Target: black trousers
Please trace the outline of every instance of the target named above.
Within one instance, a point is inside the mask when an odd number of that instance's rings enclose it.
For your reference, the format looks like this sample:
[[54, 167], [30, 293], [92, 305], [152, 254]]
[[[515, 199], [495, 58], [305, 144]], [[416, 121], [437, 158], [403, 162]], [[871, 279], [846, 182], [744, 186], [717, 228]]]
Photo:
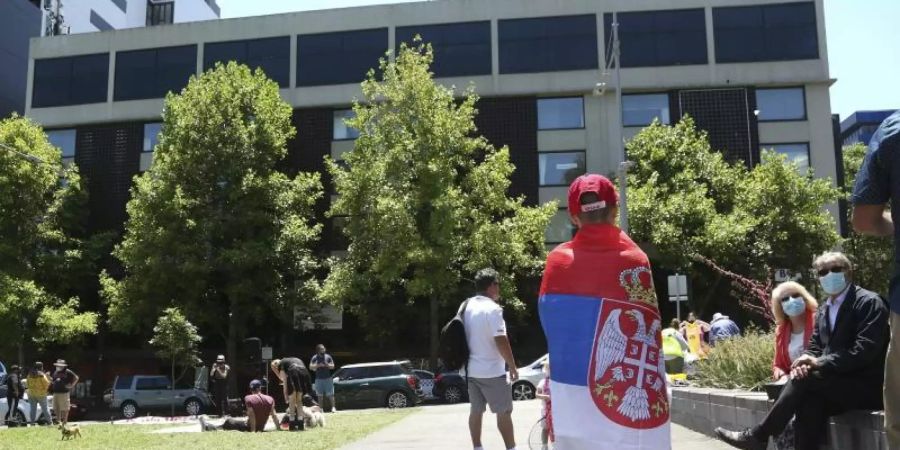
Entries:
[[214, 401], [215, 401], [217, 408], [222, 416], [226, 414], [228, 406], [227, 395], [227, 380], [223, 379], [214, 379], [213, 390]]
[[15, 418], [15, 413], [18, 409], [19, 398], [16, 396], [7, 396], [8, 411], [4, 419], [5, 421], [9, 421], [10, 418]]
[[854, 409], [883, 409], [882, 390], [882, 383], [876, 383], [868, 380], [839, 375], [823, 376], [817, 372], [804, 379], [788, 381], [765, 419], [753, 430], [753, 434], [761, 439], [779, 435], [784, 429], [792, 417], [796, 415], [795, 426], [795, 449], [800, 450], [818, 450], [826, 435], [826, 425], [829, 417]]

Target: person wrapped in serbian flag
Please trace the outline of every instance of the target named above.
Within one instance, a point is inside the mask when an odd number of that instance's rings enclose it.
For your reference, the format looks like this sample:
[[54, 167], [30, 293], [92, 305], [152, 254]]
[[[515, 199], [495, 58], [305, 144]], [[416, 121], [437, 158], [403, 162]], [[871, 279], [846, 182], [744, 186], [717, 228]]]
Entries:
[[548, 256], [539, 295], [539, 314], [548, 344], [552, 371], [550, 381], [553, 398], [553, 433], [556, 448], [563, 450], [602, 450], [671, 449], [669, 402], [661, 337], [661, 322], [648, 257], [616, 224], [618, 209], [618, 194], [610, 180], [600, 175], [588, 174], [577, 178], [569, 188], [568, 203], [570, 216], [578, 231], [573, 239], [556, 247]]

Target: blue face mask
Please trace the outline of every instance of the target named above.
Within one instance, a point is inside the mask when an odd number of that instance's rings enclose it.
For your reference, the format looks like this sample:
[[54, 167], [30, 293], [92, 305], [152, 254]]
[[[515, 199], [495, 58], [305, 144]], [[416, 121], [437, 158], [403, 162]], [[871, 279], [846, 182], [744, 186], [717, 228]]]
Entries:
[[842, 272], [830, 272], [826, 275], [819, 278], [820, 284], [827, 295], [837, 295], [845, 289], [847, 285], [845, 274]]
[[795, 317], [800, 315], [806, 310], [806, 306], [804, 301], [802, 297], [795, 297], [793, 296], [788, 299], [782, 302], [782, 308], [785, 314], [790, 317]]

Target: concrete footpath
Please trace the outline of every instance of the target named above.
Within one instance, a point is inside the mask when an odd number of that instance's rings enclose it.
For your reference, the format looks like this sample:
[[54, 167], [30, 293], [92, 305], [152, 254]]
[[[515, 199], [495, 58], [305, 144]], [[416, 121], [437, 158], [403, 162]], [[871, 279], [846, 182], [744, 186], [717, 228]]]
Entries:
[[[472, 448], [467, 428], [468, 404], [438, 405], [421, 407], [419, 411], [396, 423], [342, 448], [341, 450], [463, 450]], [[528, 440], [529, 434], [540, 416], [540, 404], [538, 400], [516, 402], [513, 416], [518, 450], [529, 450]], [[713, 439], [680, 426], [672, 424], [673, 450], [692, 450], [701, 448], [705, 450], [723, 450], [731, 448]], [[503, 450], [504, 446], [497, 430], [494, 416], [488, 412], [484, 419], [483, 444], [486, 450]]]

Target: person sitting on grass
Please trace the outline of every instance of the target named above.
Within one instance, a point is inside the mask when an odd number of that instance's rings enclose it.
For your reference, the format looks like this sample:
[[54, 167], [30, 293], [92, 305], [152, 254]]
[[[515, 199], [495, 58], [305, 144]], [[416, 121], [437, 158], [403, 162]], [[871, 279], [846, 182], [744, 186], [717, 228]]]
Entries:
[[247, 419], [227, 418], [222, 425], [214, 425], [207, 422], [208, 418], [204, 415], [200, 417], [201, 431], [216, 431], [220, 430], [231, 431], [256, 432], [264, 432], [266, 421], [270, 416], [276, 430], [280, 430], [278, 417], [275, 412], [274, 399], [270, 396], [266, 395], [261, 392], [262, 383], [258, 380], [252, 380], [249, 386], [250, 390], [250, 394], [244, 397], [244, 402], [246, 409]]

